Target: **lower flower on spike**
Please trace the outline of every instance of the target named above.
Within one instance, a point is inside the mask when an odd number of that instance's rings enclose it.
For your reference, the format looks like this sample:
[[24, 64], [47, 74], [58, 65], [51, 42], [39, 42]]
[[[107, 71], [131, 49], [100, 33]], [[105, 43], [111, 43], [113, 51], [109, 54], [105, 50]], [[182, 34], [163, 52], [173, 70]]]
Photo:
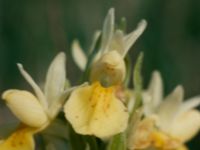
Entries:
[[143, 119], [138, 122], [136, 122], [134, 127], [132, 128], [131, 133], [128, 138], [128, 148], [131, 150], [151, 150], [149, 149], [156, 150], [188, 150], [186, 146], [184, 145], [180, 139], [164, 132], [158, 129], [155, 124], [155, 119], [157, 119], [152, 117], [148, 117]]
[[34, 150], [35, 145], [34, 142], [33, 137], [35, 130], [34, 128], [26, 127], [28, 126], [24, 126], [22, 127], [21, 127], [16, 131], [8, 138], [4, 141], [0, 143], [0, 150]]
[[122, 102], [115, 96], [115, 91], [116, 87], [115, 86], [106, 88], [102, 87], [100, 83], [96, 82], [91, 85], [83, 87], [78, 88], [72, 92], [72, 93], [69, 99], [66, 103], [64, 107], [65, 115], [68, 120], [72, 125], [75, 131], [80, 134], [89, 135], [94, 135], [100, 138], [105, 138], [121, 132], [125, 130], [127, 126], [128, 118], [128, 113], [126, 108]]

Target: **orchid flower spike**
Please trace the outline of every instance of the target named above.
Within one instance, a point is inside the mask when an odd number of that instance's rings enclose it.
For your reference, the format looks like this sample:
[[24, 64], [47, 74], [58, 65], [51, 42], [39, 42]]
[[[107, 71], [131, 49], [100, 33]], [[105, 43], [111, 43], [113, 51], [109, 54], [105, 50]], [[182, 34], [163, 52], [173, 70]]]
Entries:
[[13, 133], [7, 139], [0, 143], [0, 150], [33, 150], [35, 146], [33, 138], [33, 135], [47, 127], [50, 123], [56, 116], [60, 110], [63, 103], [70, 91], [69, 89], [65, 89], [66, 74], [65, 69], [65, 54], [61, 51], [54, 59], [51, 64], [49, 68], [46, 76], [46, 80], [44, 89], [44, 93], [28, 73], [24, 70], [22, 65], [18, 63], [18, 67], [21, 73], [29, 84], [30, 84], [34, 91], [35, 95], [27, 91], [23, 90], [12, 89], [8, 90], [3, 93], [2, 97], [5, 101], [7, 105], [17, 118], [21, 121], [23, 125]]

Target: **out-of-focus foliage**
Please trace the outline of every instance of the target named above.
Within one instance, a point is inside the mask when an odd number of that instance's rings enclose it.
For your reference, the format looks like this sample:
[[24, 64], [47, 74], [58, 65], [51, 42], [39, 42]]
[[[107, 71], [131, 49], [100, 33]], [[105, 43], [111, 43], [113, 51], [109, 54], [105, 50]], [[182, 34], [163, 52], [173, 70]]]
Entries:
[[[153, 0], [149, 1], [145, 0], [107, 0], [95, 1], [89, 0], [85, 1], [77, 0], [32, 0], [26, 1], [20, 0], [16, 1], [12, 0], [1, 0], [0, 3], [0, 92], [6, 89], [15, 87], [16, 88], [25, 89], [30, 88], [21, 77], [16, 66], [16, 62], [22, 62], [32, 75], [36, 81], [44, 79], [44, 75], [49, 62], [58, 51], [65, 51], [67, 55], [67, 75], [74, 85], [79, 79], [78, 75], [79, 71], [73, 63], [70, 50], [71, 44], [73, 39], [78, 38], [85, 49], [88, 49], [94, 31], [101, 28], [104, 17], [110, 7], [115, 7], [117, 19], [119, 22], [121, 17], [126, 17], [128, 21], [128, 27], [127, 32], [134, 28], [140, 19], [145, 18], [148, 22], [148, 27], [136, 44], [131, 48], [135, 50], [130, 52], [133, 63], [139, 51], [144, 51], [144, 65], [143, 70], [144, 84], [148, 83], [151, 72], [156, 69], [160, 71], [164, 79], [166, 93], [168, 93], [178, 84], [182, 84], [185, 88], [186, 94], [186, 98], [200, 93], [200, 71], [199, 67], [200, 63], [199, 56], [200, 58], [200, 1], [196, 0]], [[14, 118], [9, 111], [5, 108], [1, 100], [0, 119], [0, 125], [6, 121], [10, 121]], [[199, 136], [190, 143], [191, 149], [197, 149]]]

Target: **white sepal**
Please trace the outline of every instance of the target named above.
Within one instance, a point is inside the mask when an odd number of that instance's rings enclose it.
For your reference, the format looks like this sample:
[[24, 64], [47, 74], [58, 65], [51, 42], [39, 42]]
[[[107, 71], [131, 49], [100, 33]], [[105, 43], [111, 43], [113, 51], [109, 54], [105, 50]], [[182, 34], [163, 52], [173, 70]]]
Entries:
[[36, 95], [39, 101], [44, 108], [46, 110], [48, 106], [47, 103], [46, 99], [43, 93], [40, 88], [35, 82], [32, 78], [24, 69], [22, 64], [18, 63], [17, 65], [20, 72], [25, 79], [31, 86], [35, 92]]
[[100, 50], [102, 53], [106, 53], [108, 50], [110, 43], [111, 42], [114, 30], [114, 8], [111, 8], [108, 13], [108, 14], [105, 19], [103, 26], [102, 35], [102, 42]]
[[194, 97], [184, 101], [181, 106], [179, 112], [179, 114], [186, 112], [200, 105], [200, 96], [195, 96], [197, 97]]
[[145, 29], [147, 25], [147, 24], [146, 20], [141, 20], [138, 25], [136, 29], [132, 32], [125, 36], [124, 39], [125, 44], [123, 45], [125, 45], [125, 49], [123, 55], [123, 57], [125, 57], [127, 53], [130, 48], [136, 41], [138, 39]]
[[74, 40], [72, 44], [72, 56], [75, 62], [79, 68], [83, 71], [85, 69], [87, 61], [87, 58], [83, 50], [80, 45], [79, 41], [75, 40]]
[[152, 114], [156, 112], [156, 110], [161, 102], [163, 98], [163, 85], [160, 73], [158, 71], [154, 71], [152, 75], [150, 83], [148, 87], [147, 92], [146, 90], [143, 94], [143, 101], [145, 105], [144, 106], [144, 111], [147, 116]]
[[65, 64], [66, 60], [65, 54], [62, 52], [55, 57], [50, 66], [47, 73], [45, 85], [45, 95], [48, 102], [49, 107], [59, 99], [64, 90], [66, 78]]

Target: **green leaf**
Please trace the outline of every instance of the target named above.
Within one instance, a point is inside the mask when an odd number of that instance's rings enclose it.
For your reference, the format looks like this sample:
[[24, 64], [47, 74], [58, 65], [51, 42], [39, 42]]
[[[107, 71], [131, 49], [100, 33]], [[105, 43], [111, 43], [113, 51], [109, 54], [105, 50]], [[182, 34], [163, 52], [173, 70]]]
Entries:
[[118, 29], [122, 30], [125, 34], [127, 26], [127, 21], [125, 17], [122, 17], [119, 24], [117, 28]]
[[135, 102], [131, 115], [135, 112], [137, 108], [139, 108], [142, 104], [142, 77], [141, 73], [143, 60], [143, 53], [142, 51], [139, 55], [139, 57], [138, 57], [134, 68], [133, 75], [134, 88], [135, 96]]
[[124, 86], [127, 87], [129, 86], [131, 73], [131, 59], [128, 54], [125, 58], [126, 68], [126, 75], [124, 83]]
[[111, 140], [109, 143], [107, 150], [126, 150], [126, 138], [125, 133], [122, 133], [115, 135]]
[[101, 43], [102, 35], [99, 35], [97, 40], [96, 38], [96, 42], [94, 48], [94, 49], [90, 55], [89, 54], [88, 59], [85, 70], [83, 73], [82, 80], [81, 78], [81, 83], [86, 82], [84, 81], [88, 81], [90, 73], [91, 66], [94, 59], [97, 53], [99, 52]]

